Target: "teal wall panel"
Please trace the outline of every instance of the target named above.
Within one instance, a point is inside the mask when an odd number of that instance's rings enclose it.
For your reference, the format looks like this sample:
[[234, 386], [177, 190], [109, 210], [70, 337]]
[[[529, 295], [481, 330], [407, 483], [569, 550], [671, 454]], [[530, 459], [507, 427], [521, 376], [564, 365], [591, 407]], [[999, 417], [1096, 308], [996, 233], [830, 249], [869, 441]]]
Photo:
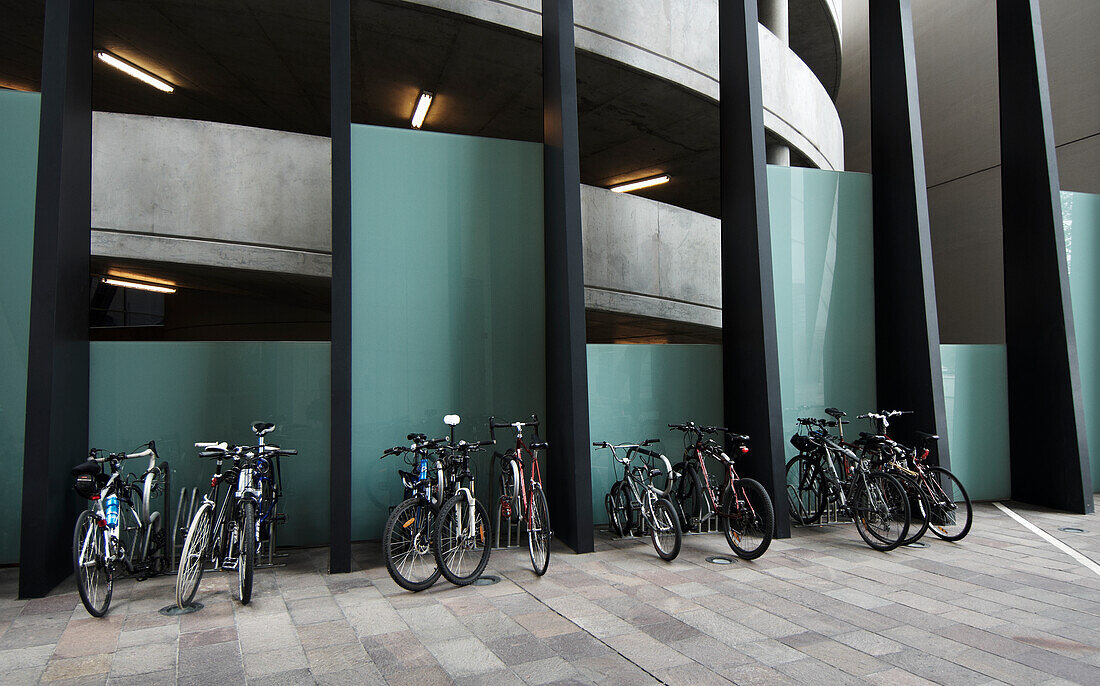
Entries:
[[[274, 422], [278, 428], [266, 438], [270, 443], [299, 450], [298, 456], [282, 458], [284, 498], [280, 505], [289, 518], [279, 531], [279, 545], [308, 545], [328, 542], [330, 403], [328, 342], [92, 342], [91, 347], [89, 445], [113, 451], [130, 450], [147, 441], [155, 439], [159, 455], [171, 465], [172, 514], [174, 520], [180, 487], [200, 487], [200, 493], [208, 491], [213, 462], [197, 457], [196, 441], [225, 441], [240, 445], [255, 445], [250, 423], [260, 420]], [[85, 456], [73, 455], [74, 466]]]
[[[378, 460], [384, 449], [403, 442], [410, 431], [445, 436], [444, 414], [458, 413], [463, 419], [456, 435], [470, 439], [488, 439], [487, 416], [517, 418], [545, 412], [544, 287], [542, 148], [539, 144], [409, 130], [357, 125], [352, 126], [352, 355], [352, 536], [354, 540], [380, 539], [388, 508], [400, 501], [399, 460]], [[480, 487], [488, 487], [488, 452], [473, 462]]]
[[1090, 449], [1091, 472], [1094, 492], [1100, 492], [1100, 195], [1062, 191], [1061, 198], [1070, 287], [1086, 422], [1087, 441]]
[[951, 448], [951, 470], [961, 481], [973, 500], [1007, 499], [1011, 496], [1008, 425], [1007, 360], [1005, 345], [940, 345], [947, 419], [947, 430]]
[[[722, 420], [722, 358], [720, 345], [677, 345], [591, 344], [587, 346], [588, 366], [590, 433], [592, 442], [605, 441], [613, 443], [639, 442], [648, 438], [658, 438], [663, 441], [657, 448], [675, 464], [683, 454], [682, 433], [669, 431], [666, 424], [693, 421], [700, 424], [720, 424]], [[616, 479], [621, 477], [621, 467], [611, 459], [610, 450], [592, 451], [593, 514], [596, 523], [607, 523], [604, 497]]]
[[[824, 417], [823, 408], [834, 405], [854, 416], [876, 408], [871, 177], [864, 174], [769, 166], [768, 179], [782, 404], [785, 431], [788, 436], [795, 432], [797, 416]], [[867, 430], [854, 420], [850, 430]], [[797, 452], [787, 443], [788, 457]]]
[[[0, 256], [0, 409], [0, 471], [10, 483], [22, 485], [31, 274], [37, 168], [40, 94], [0, 91], [0, 148], [3, 158], [0, 168], [0, 234], [3, 244]], [[12, 497], [6, 506], [7, 513], [0, 524], [0, 565], [18, 562], [20, 534], [20, 502]]]

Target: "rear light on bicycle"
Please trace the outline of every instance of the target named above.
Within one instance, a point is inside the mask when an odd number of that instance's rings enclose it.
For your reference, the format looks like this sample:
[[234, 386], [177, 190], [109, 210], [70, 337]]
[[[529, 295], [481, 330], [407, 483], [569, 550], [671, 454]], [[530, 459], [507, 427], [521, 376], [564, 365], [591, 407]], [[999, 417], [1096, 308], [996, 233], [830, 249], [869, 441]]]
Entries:
[[107, 523], [105, 519], [101, 518], [97, 518], [97, 526], [102, 529], [107, 527]]
[[501, 517], [511, 517], [511, 507], [509, 499], [505, 497], [502, 497], [500, 503], [500, 509]]
[[746, 446], [740, 446], [740, 451], [743, 455], [744, 454], [749, 452], [749, 448]]
[[98, 494], [97, 494], [90, 496], [89, 500], [96, 501], [100, 499], [100, 495]]
[[925, 461], [929, 454], [929, 450], [927, 449], [923, 449], [921, 454], [919, 458], [917, 458], [921, 461]]

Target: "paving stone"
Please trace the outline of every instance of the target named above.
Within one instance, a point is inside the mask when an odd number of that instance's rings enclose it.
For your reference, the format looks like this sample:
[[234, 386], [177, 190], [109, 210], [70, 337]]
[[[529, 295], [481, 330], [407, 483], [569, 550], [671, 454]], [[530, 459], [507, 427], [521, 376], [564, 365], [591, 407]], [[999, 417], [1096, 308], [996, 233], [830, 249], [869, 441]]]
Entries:
[[486, 645], [476, 638], [471, 637], [438, 642], [432, 641], [426, 642], [425, 646], [449, 674], [454, 678], [469, 676], [502, 669], [506, 666]]
[[105, 675], [109, 672], [112, 658], [110, 653], [72, 658], [55, 658], [50, 661], [42, 677], [43, 682], [53, 682], [68, 679], [86, 679], [95, 675]]
[[266, 652], [243, 654], [246, 677], [250, 679], [282, 672], [288, 672], [300, 669], [305, 669], [309, 666], [304, 651], [298, 647], [293, 648], [280, 648]]
[[118, 649], [110, 663], [110, 670], [113, 675], [124, 676], [130, 676], [161, 671], [176, 666], [177, 650], [176, 644], [160, 643]]
[[361, 643], [353, 643], [314, 648], [305, 653], [311, 673], [319, 675], [363, 668], [372, 664]]

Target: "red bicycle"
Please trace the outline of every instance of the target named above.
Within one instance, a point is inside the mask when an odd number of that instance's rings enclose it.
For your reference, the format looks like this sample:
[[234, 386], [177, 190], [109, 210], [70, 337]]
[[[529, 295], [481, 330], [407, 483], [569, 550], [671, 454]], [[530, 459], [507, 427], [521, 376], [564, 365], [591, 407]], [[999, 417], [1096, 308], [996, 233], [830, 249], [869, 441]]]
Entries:
[[[523, 521], [527, 530], [531, 562], [535, 573], [540, 576], [546, 573], [550, 555], [550, 541], [553, 535], [549, 523], [548, 507], [542, 484], [537, 452], [548, 447], [548, 443], [538, 440], [537, 434], [539, 423], [537, 416], [532, 415], [529, 422], [496, 423], [494, 417], [489, 417], [490, 435], [495, 441], [495, 428], [513, 428], [516, 432], [516, 445], [501, 456], [501, 497], [499, 505], [502, 519], [507, 518], [514, 522]], [[524, 442], [523, 434], [525, 427], [531, 427], [534, 438], [529, 445]], [[530, 479], [525, 476], [524, 455], [530, 459]]]

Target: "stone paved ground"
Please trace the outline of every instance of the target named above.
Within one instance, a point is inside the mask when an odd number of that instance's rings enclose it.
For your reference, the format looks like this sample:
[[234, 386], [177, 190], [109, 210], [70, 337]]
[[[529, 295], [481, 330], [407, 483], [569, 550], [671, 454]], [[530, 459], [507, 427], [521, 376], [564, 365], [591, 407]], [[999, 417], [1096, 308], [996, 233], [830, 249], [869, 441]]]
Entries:
[[[230, 574], [209, 573], [198, 596], [206, 609], [177, 619], [156, 613], [171, 602], [173, 577], [117, 584], [109, 616], [99, 621], [86, 615], [70, 581], [49, 598], [27, 601], [15, 600], [16, 570], [0, 570], [0, 683], [219, 684], [510, 684], [559, 682], [705, 684], [915, 684], [1100, 684], [1100, 577], [989, 505], [978, 505], [974, 530], [961, 545], [932, 540], [930, 547], [883, 554], [868, 550], [850, 525], [796, 531], [792, 539], [776, 542], [761, 560], [721, 567], [704, 562], [707, 555], [730, 554], [721, 535], [688, 537], [675, 562], [661, 563], [646, 541], [599, 541], [595, 554], [578, 556], [558, 551], [545, 578], [535, 579], [520, 551], [495, 551], [489, 569], [504, 579], [493, 586], [456, 588], [443, 581], [419, 595], [402, 591], [388, 577], [374, 545], [357, 546], [355, 573], [327, 575], [325, 549], [294, 550], [286, 567], [258, 572], [254, 604], [244, 608], [229, 598]], [[1012, 505], [1017, 512], [1095, 560], [1100, 560], [1100, 523], [1095, 516], [1075, 517]], [[1060, 533], [1062, 525], [1084, 528], [1084, 534]]]

